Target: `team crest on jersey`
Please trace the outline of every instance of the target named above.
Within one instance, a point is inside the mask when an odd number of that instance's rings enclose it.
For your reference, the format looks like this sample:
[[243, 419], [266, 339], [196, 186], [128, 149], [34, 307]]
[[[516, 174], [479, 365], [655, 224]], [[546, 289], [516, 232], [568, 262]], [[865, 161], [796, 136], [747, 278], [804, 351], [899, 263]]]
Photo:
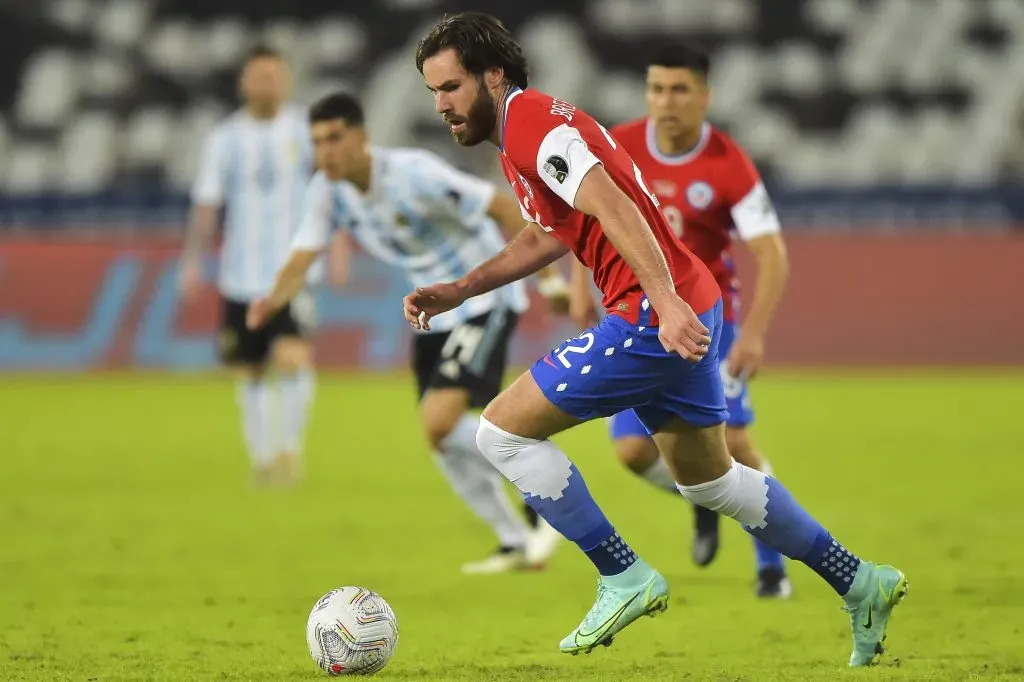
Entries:
[[569, 166], [567, 160], [560, 156], [554, 155], [548, 157], [543, 166], [543, 170], [553, 178], [560, 184], [564, 183], [569, 173]]
[[706, 209], [712, 202], [714, 198], [714, 191], [708, 183], [701, 181], [695, 181], [689, 185], [686, 191], [686, 198], [689, 204], [694, 208], [698, 210]]

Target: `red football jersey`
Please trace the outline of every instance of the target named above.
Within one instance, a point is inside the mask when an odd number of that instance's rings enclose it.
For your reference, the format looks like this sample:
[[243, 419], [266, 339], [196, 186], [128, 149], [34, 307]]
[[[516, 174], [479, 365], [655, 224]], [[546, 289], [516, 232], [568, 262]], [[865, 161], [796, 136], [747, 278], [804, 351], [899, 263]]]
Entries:
[[663, 212], [674, 232], [711, 270], [723, 293], [725, 321], [735, 321], [739, 300], [739, 282], [734, 269], [732, 255], [732, 229], [744, 240], [779, 232], [779, 222], [760, 177], [751, 160], [731, 137], [705, 123], [700, 140], [694, 149], [684, 155], [668, 156], [657, 150], [653, 122], [645, 118], [614, 127], [611, 132], [637, 164], [658, 198]]
[[[603, 294], [603, 305], [609, 314], [618, 315], [635, 324], [648, 305], [636, 276], [606, 237], [598, 221], [574, 208], [575, 196], [587, 172], [599, 162], [615, 183], [635, 204], [646, 220], [665, 255], [678, 294], [698, 315], [712, 308], [720, 296], [719, 288], [706, 266], [676, 239], [658, 207], [657, 199], [646, 186], [640, 171], [626, 152], [599, 123], [573, 105], [531, 89], [523, 91], [516, 89], [506, 99], [501, 155], [504, 172], [518, 199], [525, 218], [540, 225], [567, 246], [583, 264], [593, 271], [594, 281]], [[650, 326], [656, 326], [656, 319], [652, 312]]]

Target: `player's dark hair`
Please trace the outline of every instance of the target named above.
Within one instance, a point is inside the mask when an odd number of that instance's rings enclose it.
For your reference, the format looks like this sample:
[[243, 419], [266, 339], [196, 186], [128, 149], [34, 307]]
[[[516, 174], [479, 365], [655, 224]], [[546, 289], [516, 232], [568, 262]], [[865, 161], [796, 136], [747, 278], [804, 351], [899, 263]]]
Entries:
[[269, 45], [261, 43], [253, 46], [247, 51], [244, 57], [243, 65], [247, 65], [256, 60], [266, 58], [284, 61], [282, 53]]
[[419, 43], [416, 54], [417, 69], [422, 73], [425, 60], [446, 49], [454, 49], [466, 71], [478, 78], [489, 68], [502, 68], [506, 81], [525, 89], [528, 84], [528, 64], [521, 47], [501, 21], [490, 15], [477, 12], [461, 12], [445, 16]]
[[710, 57], [707, 52], [693, 45], [682, 43], [673, 43], [664, 46], [655, 51], [648, 60], [647, 66], [658, 66], [672, 68], [686, 68], [706, 78], [710, 72]]
[[364, 113], [360, 102], [353, 96], [344, 92], [336, 92], [322, 98], [313, 104], [309, 111], [309, 120], [311, 124], [328, 120], [343, 119], [348, 125], [359, 127], [364, 124]]

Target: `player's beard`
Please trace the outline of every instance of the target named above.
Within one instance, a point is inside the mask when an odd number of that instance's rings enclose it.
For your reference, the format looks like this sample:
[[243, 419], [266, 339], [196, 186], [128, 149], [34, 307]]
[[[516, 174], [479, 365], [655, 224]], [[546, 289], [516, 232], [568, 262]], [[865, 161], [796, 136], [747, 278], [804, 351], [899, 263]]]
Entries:
[[481, 79], [478, 83], [479, 94], [472, 104], [468, 113], [464, 120], [466, 125], [462, 131], [457, 133], [453, 132], [453, 136], [457, 143], [463, 146], [475, 146], [487, 140], [491, 135], [497, 123], [497, 110], [494, 98]]

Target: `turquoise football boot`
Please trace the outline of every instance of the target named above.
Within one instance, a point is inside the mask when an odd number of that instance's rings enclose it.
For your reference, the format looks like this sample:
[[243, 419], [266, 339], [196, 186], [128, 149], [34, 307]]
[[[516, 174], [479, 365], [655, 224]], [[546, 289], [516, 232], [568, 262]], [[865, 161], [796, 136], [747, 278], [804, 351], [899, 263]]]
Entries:
[[639, 560], [622, 574], [611, 577], [602, 577], [599, 582], [596, 602], [576, 629], [561, 641], [559, 649], [564, 653], [577, 654], [581, 652], [589, 653], [598, 645], [609, 646], [616, 634], [644, 615], [653, 616], [667, 608], [669, 595], [668, 585], [663, 576], [645, 563]]
[[904, 574], [894, 567], [862, 561], [859, 566], [852, 585], [844, 600], [847, 604], [842, 608], [850, 614], [853, 648], [849, 663], [851, 667], [868, 666], [875, 662], [875, 656], [884, 653], [883, 642], [886, 636], [886, 630], [893, 608], [899, 604], [907, 594], [909, 587]]

